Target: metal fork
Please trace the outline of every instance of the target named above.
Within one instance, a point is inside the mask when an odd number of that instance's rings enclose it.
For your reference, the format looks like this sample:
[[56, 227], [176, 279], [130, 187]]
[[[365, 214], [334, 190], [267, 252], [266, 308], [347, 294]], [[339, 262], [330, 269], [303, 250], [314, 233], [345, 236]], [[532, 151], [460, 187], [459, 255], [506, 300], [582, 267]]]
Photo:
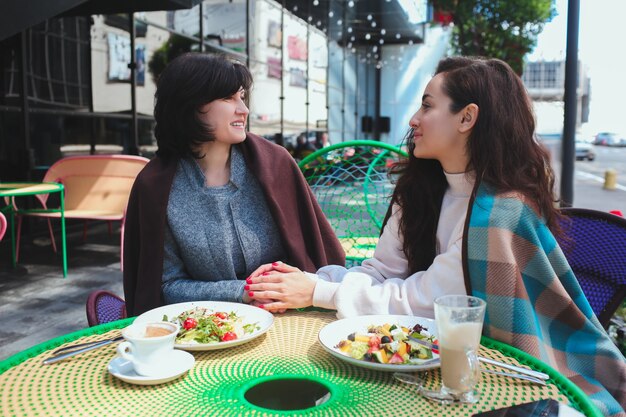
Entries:
[[123, 338], [122, 336], [116, 337], [116, 338], [93, 342], [89, 342], [81, 344], [69, 346], [59, 349], [53, 352], [54, 355], [57, 355], [44, 360], [43, 364], [47, 365], [52, 364], [70, 357], [93, 350], [122, 340]]

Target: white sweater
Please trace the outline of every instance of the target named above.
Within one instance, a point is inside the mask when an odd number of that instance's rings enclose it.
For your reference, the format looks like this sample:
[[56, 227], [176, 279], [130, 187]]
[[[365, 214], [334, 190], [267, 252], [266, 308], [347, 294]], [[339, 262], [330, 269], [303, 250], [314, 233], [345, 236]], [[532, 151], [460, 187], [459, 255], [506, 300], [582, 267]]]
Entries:
[[409, 275], [408, 264], [402, 248], [402, 237], [399, 232], [400, 207], [395, 207], [375, 250], [373, 258], [363, 261], [362, 265], [349, 269], [334, 265], [323, 267], [314, 274], [306, 274], [317, 281], [313, 297], [313, 306], [337, 310], [338, 318], [370, 314], [392, 314], [411, 315], [434, 318], [434, 299], [445, 294], [466, 294], [462, 266], [462, 237], [467, 210], [474, 179], [466, 174], [451, 174], [445, 173], [449, 186], [444, 196], [437, 231], [437, 254], [431, 266], [426, 270]]

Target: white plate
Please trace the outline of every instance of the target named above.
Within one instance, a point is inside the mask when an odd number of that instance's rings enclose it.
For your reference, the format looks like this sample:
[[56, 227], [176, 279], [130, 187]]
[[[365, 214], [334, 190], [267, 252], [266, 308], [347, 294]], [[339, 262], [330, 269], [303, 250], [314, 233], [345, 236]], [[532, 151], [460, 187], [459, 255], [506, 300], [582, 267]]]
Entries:
[[134, 323], [144, 323], [162, 320], [165, 314], [170, 320], [176, 317], [183, 312], [198, 307], [206, 308], [216, 312], [221, 311], [228, 313], [234, 312], [243, 319], [243, 324], [252, 324], [256, 323], [260, 328], [252, 333], [231, 341], [207, 344], [191, 343], [176, 343], [175, 347], [181, 349], [192, 351], [201, 351], [222, 349], [231, 347], [248, 342], [262, 335], [272, 326], [274, 319], [274, 315], [263, 309], [245, 304], [228, 302], [208, 301], [196, 301], [163, 306], [146, 312], [137, 317]]
[[[426, 359], [423, 364], [385, 364], [360, 360], [348, 356], [342, 352], [336, 347], [341, 340], [346, 340], [348, 335], [355, 332], [365, 334], [369, 326], [374, 325], [394, 324], [411, 328], [418, 323], [428, 329], [429, 334], [437, 335], [436, 325], [434, 319], [423, 318], [414, 316], [396, 315], [368, 315], [338, 320], [324, 326], [319, 333], [318, 338], [321, 344], [329, 353], [342, 360], [361, 367], [382, 371], [397, 372], [406, 372], [426, 370], [439, 367], [439, 362], [433, 363], [429, 363]], [[433, 358], [437, 358], [439, 355], [433, 353]]]
[[192, 354], [179, 350], [173, 350], [172, 352], [163, 363], [162, 373], [157, 376], [141, 376], [136, 373], [131, 362], [118, 356], [111, 360], [108, 366], [108, 371], [114, 376], [128, 383], [140, 385], [154, 385], [168, 382], [177, 378], [184, 374], [194, 366], [195, 360]]

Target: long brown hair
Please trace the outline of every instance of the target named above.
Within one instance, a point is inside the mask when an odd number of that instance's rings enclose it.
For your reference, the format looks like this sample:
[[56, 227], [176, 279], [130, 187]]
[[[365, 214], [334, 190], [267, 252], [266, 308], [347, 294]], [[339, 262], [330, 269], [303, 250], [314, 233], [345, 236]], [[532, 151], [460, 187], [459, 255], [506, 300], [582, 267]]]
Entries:
[[[485, 182], [498, 192], [511, 191], [520, 192], [535, 203], [553, 233], [559, 233], [558, 212], [554, 204], [554, 174], [549, 163], [549, 155], [537, 140], [535, 134], [535, 121], [530, 100], [520, 79], [506, 63], [500, 60], [468, 57], [450, 57], [440, 61], [435, 73], [444, 75], [442, 90], [452, 101], [450, 111], [456, 114], [472, 102], [479, 107], [479, 115], [468, 140], [467, 147], [469, 162], [466, 171], [474, 171], [477, 181]], [[391, 202], [401, 207], [400, 232], [403, 237], [403, 250], [408, 260], [411, 273], [427, 269], [432, 263], [436, 254], [436, 233], [443, 197], [448, 186], [441, 166], [438, 161], [417, 158], [412, 155], [412, 143], [413, 133], [411, 129], [406, 136], [410, 154], [407, 160], [396, 166], [395, 173], [400, 174]]]

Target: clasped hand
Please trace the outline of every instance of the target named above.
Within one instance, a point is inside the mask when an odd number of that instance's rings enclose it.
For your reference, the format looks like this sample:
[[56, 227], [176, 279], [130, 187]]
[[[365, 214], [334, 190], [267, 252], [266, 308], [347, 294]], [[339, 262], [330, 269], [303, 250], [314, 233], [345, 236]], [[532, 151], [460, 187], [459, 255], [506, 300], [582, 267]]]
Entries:
[[252, 300], [251, 304], [258, 306], [272, 312], [276, 312], [281, 313], [290, 308], [302, 308], [312, 305], [313, 295], [315, 287], [315, 281], [307, 276], [299, 269], [281, 262], [273, 262], [275, 263], [262, 265], [247, 278], [247, 283], [246, 287]]

